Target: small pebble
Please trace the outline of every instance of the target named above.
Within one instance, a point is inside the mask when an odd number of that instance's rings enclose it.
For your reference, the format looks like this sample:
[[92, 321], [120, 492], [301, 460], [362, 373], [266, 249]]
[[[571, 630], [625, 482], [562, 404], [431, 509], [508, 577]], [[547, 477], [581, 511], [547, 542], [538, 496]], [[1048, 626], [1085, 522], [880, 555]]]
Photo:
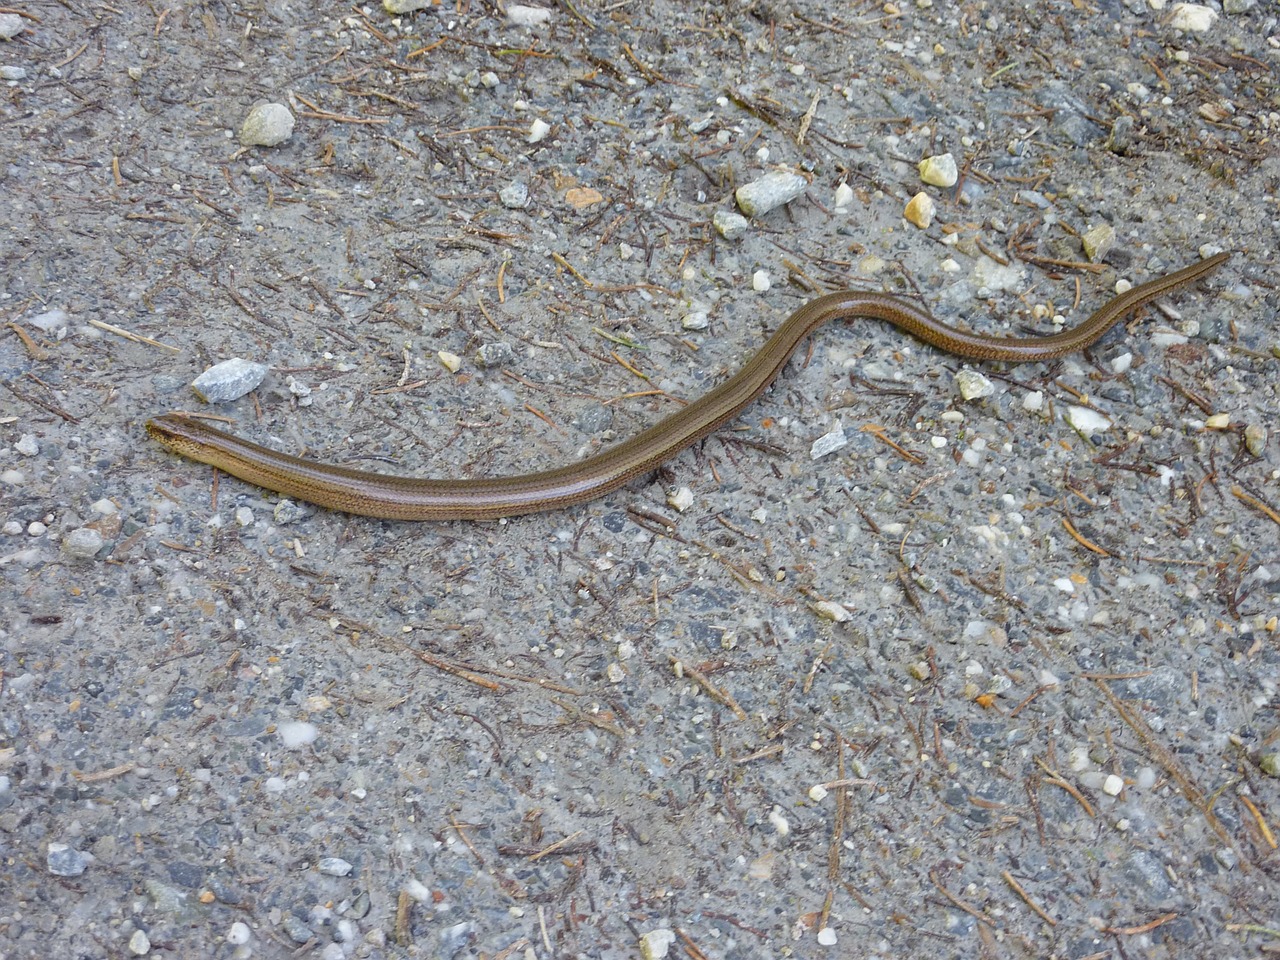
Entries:
[[1131, 368], [1133, 359], [1133, 354], [1129, 352], [1124, 352], [1113, 359], [1110, 365], [1113, 373], [1122, 374], [1126, 372]]
[[540, 118], [535, 118], [531, 124], [527, 138], [527, 142], [531, 144], [535, 144], [540, 142], [545, 139], [551, 130], [551, 126], [545, 121]]
[[848, 439], [841, 422], [837, 421], [835, 428], [815, 440], [811, 446], [810, 454], [812, 460], [817, 460], [834, 452], [847, 445]]
[[0, 15], [0, 39], [7, 40], [11, 40], [23, 31], [26, 26], [24, 19], [16, 14], [6, 13]]
[[1261, 424], [1256, 422], [1245, 425], [1244, 436], [1246, 447], [1253, 456], [1261, 457], [1265, 448], [1268, 437], [1267, 428]]
[[1028, 412], [1037, 412], [1043, 408], [1044, 402], [1044, 395], [1043, 391], [1031, 391], [1024, 396], [1022, 403], [1023, 409]]
[[770, 812], [768, 816], [769, 821], [778, 836], [789, 836], [791, 827], [789, 821], [780, 807], [775, 805]]
[[834, 204], [837, 209], [842, 209], [850, 205], [854, 197], [854, 191], [847, 183], [842, 182], [836, 187], [834, 198]]
[[525, 5], [513, 5], [506, 6], [507, 16], [510, 22], [518, 26], [529, 27], [541, 26], [551, 19], [551, 10], [544, 8]]
[[383, 0], [383, 6], [387, 13], [394, 15], [412, 12], [430, 7], [436, 4], [439, 0]]
[[797, 174], [775, 172], [738, 188], [735, 192], [735, 199], [742, 212], [750, 217], [760, 217], [800, 196], [807, 190], [808, 180]]
[[237, 921], [232, 923], [225, 937], [226, 942], [231, 945], [236, 946], [244, 945], [248, 943], [250, 939], [251, 933], [249, 926], [243, 922]]
[[706, 330], [709, 324], [708, 314], [704, 311], [694, 311], [685, 315], [682, 319], [681, 324], [684, 329], [692, 331]]
[[276, 524], [283, 526], [296, 522], [310, 515], [308, 511], [301, 507], [292, 500], [285, 498], [277, 503], [272, 512], [273, 519]]
[[665, 928], [660, 928], [644, 934], [639, 938], [638, 944], [641, 957], [645, 960], [661, 960], [667, 956], [671, 945], [675, 942], [676, 936], [672, 930]]
[[128, 944], [128, 948], [131, 953], [136, 956], [144, 956], [151, 950], [151, 943], [146, 933], [142, 930], [136, 930], [131, 937]]
[[963, 400], [971, 400], [991, 396], [995, 393], [994, 384], [979, 371], [967, 368], [963, 368], [955, 374], [955, 381]]
[[1217, 12], [1211, 8], [1200, 4], [1188, 3], [1177, 3], [1173, 5], [1169, 19], [1169, 25], [1172, 29], [1193, 32], [1205, 32], [1211, 29], [1218, 16]]
[[500, 202], [509, 209], [523, 209], [528, 205], [529, 192], [527, 184], [522, 181], [513, 181], [499, 191]]
[[768, 272], [764, 270], [758, 270], [753, 273], [752, 280], [752, 288], [757, 292], [765, 292], [769, 290], [771, 286], [771, 281]]
[[80, 875], [84, 873], [88, 864], [88, 859], [84, 854], [64, 843], [52, 842], [48, 844], [46, 861], [49, 872], [57, 876], [71, 877]]
[[1095, 410], [1089, 408], [1072, 405], [1068, 406], [1065, 418], [1071, 426], [1086, 438], [1090, 438], [1096, 433], [1104, 431], [1110, 428], [1111, 422], [1106, 416]]
[[619, 663], [610, 663], [606, 668], [606, 677], [610, 683], [617, 684], [626, 679], [626, 671]]
[[312, 932], [306, 923], [291, 913], [287, 913], [281, 923], [285, 933], [290, 939], [299, 944], [309, 944], [313, 938]]
[[812, 605], [813, 611], [820, 616], [834, 622], [846, 622], [852, 620], [852, 615], [842, 605], [829, 601], [818, 601]]
[[311, 744], [317, 739], [319, 731], [316, 725], [301, 721], [290, 721], [279, 724], [276, 731], [286, 749], [297, 749]]
[[685, 512], [694, 503], [694, 495], [688, 486], [675, 489], [669, 491], [666, 498], [669, 505], [681, 513]]
[[0, 79], [11, 81], [19, 81], [25, 79], [27, 75], [27, 71], [23, 67], [11, 65], [0, 66]]
[[1114, 774], [1106, 775], [1101, 788], [1103, 792], [1111, 796], [1118, 796], [1124, 787], [1124, 782], [1122, 778]]
[[261, 384], [269, 369], [266, 365], [239, 358], [232, 358], [207, 369], [192, 382], [191, 387], [198, 397], [206, 403], [226, 402], [238, 399], [255, 389]]
[[1207, 417], [1205, 421], [1205, 428], [1213, 430], [1222, 430], [1229, 429], [1231, 425], [1229, 414], [1219, 413]]
[[945, 154], [929, 157], [919, 162], [918, 169], [921, 180], [927, 184], [940, 187], [953, 187], [958, 181], [958, 170], [954, 158], [950, 152]]
[[84, 527], [69, 531], [62, 541], [62, 551], [72, 560], [92, 560], [102, 548], [104, 544], [104, 539], [99, 531], [88, 527]]
[[820, 945], [827, 946], [832, 946], [836, 944], [838, 940], [835, 930], [829, 927], [825, 927], [818, 931], [817, 937], [817, 941]]
[[36, 456], [39, 452], [39, 446], [38, 442], [33, 434], [23, 434], [20, 438], [14, 445], [14, 449], [21, 455], [31, 457]]
[[808, 792], [809, 798], [815, 802], [821, 802], [828, 794], [827, 788], [821, 784], [815, 784]]
[[243, 506], [236, 509], [234, 516], [235, 521], [242, 529], [253, 525], [254, 521], [253, 511], [249, 508]]
[[318, 861], [317, 868], [320, 873], [328, 876], [341, 877], [347, 877], [352, 871], [353, 865], [344, 859], [336, 857], [325, 857]]
[[749, 222], [743, 215], [730, 211], [719, 210], [714, 213], [712, 219], [713, 226], [722, 237], [728, 240], [736, 240], [745, 234], [749, 227]]
[[1082, 244], [1086, 255], [1091, 262], [1097, 263], [1104, 259], [1113, 247], [1116, 239], [1116, 231], [1110, 224], [1104, 224], [1087, 230], [1081, 237]]
[[903, 213], [904, 218], [909, 222], [922, 229], [928, 228], [933, 221], [936, 211], [936, 205], [930, 196], [923, 192], [916, 194], [906, 206]]
[[1125, 115], [1116, 118], [1113, 123], [1107, 145], [1109, 150], [1119, 155], [1126, 155], [1133, 149], [1135, 123], [1132, 118]]
[[437, 351], [437, 357], [442, 366], [451, 373], [457, 373], [461, 367], [462, 361], [460, 357], [452, 353], [445, 351]]
[[514, 351], [510, 344], [503, 342], [484, 343], [477, 351], [475, 360], [478, 365], [487, 368], [494, 368], [510, 364], [514, 359]]
[[244, 120], [239, 131], [240, 142], [246, 146], [275, 146], [285, 142], [292, 136], [295, 121], [293, 115], [285, 105], [277, 103], [262, 103], [254, 106]]

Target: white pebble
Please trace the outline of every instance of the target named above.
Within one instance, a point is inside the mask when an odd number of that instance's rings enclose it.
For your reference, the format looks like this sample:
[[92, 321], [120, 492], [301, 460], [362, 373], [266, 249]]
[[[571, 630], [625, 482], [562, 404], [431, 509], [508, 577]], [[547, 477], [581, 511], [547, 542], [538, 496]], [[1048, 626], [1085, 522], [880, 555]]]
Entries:
[[965, 368], [957, 372], [955, 380], [961, 396], [965, 400], [971, 400], [991, 396], [995, 393], [994, 384], [979, 371]]
[[779, 836], [787, 836], [790, 832], [790, 825], [781, 807], [775, 805], [768, 816], [769, 821]]
[[735, 192], [735, 199], [740, 209], [748, 216], [756, 217], [762, 216], [802, 195], [807, 188], [808, 182], [805, 178], [796, 174], [781, 172], [775, 172], [738, 188]]
[[320, 860], [317, 866], [318, 871], [322, 874], [330, 876], [341, 877], [347, 876], [351, 873], [353, 866], [350, 862], [338, 857], [325, 857]]
[[541, 142], [549, 133], [551, 129], [550, 125], [540, 118], [535, 118], [531, 124], [529, 133], [527, 139], [530, 144], [535, 144]]
[[231, 945], [237, 946], [247, 944], [249, 941], [251, 933], [247, 924], [237, 921], [231, 925], [225, 937], [226, 942]]
[[768, 272], [764, 270], [758, 270], [753, 273], [752, 280], [752, 287], [757, 292], [765, 292], [769, 290], [771, 286], [771, 281]]
[[551, 17], [551, 11], [545, 8], [522, 5], [507, 5], [507, 13], [508, 19], [517, 26], [530, 27], [540, 26], [548, 22]]
[[958, 180], [958, 170], [953, 156], [949, 153], [925, 158], [919, 162], [918, 169], [920, 177], [923, 182], [931, 185], [945, 188], [954, 186]]
[[841, 605], [831, 601], [823, 601], [815, 602], [812, 607], [815, 613], [824, 618], [836, 622], [846, 622], [852, 619], [852, 615]]
[[828, 794], [827, 788], [821, 784], [815, 784], [808, 792], [809, 798], [815, 802], [821, 802]]
[[145, 931], [141, 930], [136, 930], [131, 937], [128, 944], [128, 948], [133, 955], [138, 956], [144, 956], [151, 950], [151, 943]]
[[1076, 406], [1072, 405], [1068, 407], [1065, 418], [1070, 425], [1086, 438], [1090, 438], [1096, 433], [1108, 430], [1112, 423], [1105, 415], [1091, 408]]
[[315, 741], [318, 735], [318, 728], [313, 724], [301, 721], [288, 721], [278, 725], [276, 732], [286, 749], [294, 749], [311, 744]]
[[33, 434], [23, 434], [20, 438], [14, 445], [14, 449], [21, 455], [31, 457], [36, 456], [39, 452], [39, 446], [38, 442]]
[[1118, 374], [1122, 374], [1128, 371], [1131, 367], [1133, 359], [1133, 355], [1129, 352], [1125, 352], [1114, 358], [1110, 363], [1113, 373]]
[[834, 929], [829, 927], [825, 927], [818, 931], [817, 937], [817, 941], [820, 945], [827, 946], [834, 946], [838, 941], [837, 935]]
[[690, 488], [686, 486], [669, 491], [666, 498], [669, 505], [678, 511], [682, 513], [688, 509], [694, 502], [694, 496]]
[[672, 930], [665, 928], [660, 928], [643, 934], [639, 939], [638, 943], [642, 960], [661, 960], [667, 956], [671, 945], [675, 942], [676, 936]]
[[816, 460], [828, 455], [847, 445], [848, 441], [841, 422], [837, 421], [833, 429], [814, 441], [810, 451], [811, 459]]
[[1031, 391], [1024, 396], [1022, 403], [1023, 409], [1028, 412], [1037, 412], [1043, 408], [1044, 400], [1044, 393], [1041, 391]]
[[1188, 3], [1175, 3], [1172, 9], [1169, 21], [1170, 27], [1177, 30], [1193, 32], [1205, 32], [1212, 28], [1218, 16], [1217, 12], [1211, 8], [1200, 4]]
[[694, 311], [685, 315], [682, 319], [681, 324], [684, 329], [692, 331], [698, 331], [707, 329], [709, 322], [707, 313], [704, 311]]
[[227, 402], [238, 399], [258, 387], [266, 376], [269, 368], [265, 365], [236, 357], [204, 370], [190, 385], [199, 398], [207, 403]]
[[841, 209], [850, 205], [854, 197], [854, 191], [847, 183], [841, 182], [836, 189], [834, 199], [834, 204], [837, 209]]
[[1110, 774], [1105, 779], [1102, 785], [1102, 791], [1111, 796], [1118, 796], [1124, 787], [1124, 782], [1122, 778], [1114, 774]]
[[437, 359], [445, 369], [452, 373], [457, 373], [461, 367], [462, 363], [462, 359], [455, 354], [442, 350], [437, 352]]

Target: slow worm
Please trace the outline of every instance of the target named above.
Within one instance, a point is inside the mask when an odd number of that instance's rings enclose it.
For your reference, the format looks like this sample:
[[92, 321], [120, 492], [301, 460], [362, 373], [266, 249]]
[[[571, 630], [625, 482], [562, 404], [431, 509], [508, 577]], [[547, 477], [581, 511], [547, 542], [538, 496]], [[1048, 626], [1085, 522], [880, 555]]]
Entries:
[[1076, 327], [1049, 336], [1022, 338], [988, 336], [946, 326], [913, 302], [883, 293], [846, 291], [819, 296], [798, 308], [736, 374], [695, 402], [638, 435], [579, 462], [546, 471], [487, 479], [422, 479], [386, 475], [308, 461], [260, 446], [178, 414], [166, 414], [147, 421], [147, 434], [175, 453], [210, 465], [263, 488], [347, 513], [390, 519], [413, 520], [491, 519], [562, 508], [592, 500], [655, 468], [737, 416], [777, 378], [796, 346], [820, 326], [835, 320], [862, 317], [885, 320], [926, 343], [962, 357], [1018, 363], [1051, 359], [1091, 346], [1119, 320], [1150, 301], [1212, 273], [1229, 260], [1231, 253], [1220, 253], [1119, 294]]

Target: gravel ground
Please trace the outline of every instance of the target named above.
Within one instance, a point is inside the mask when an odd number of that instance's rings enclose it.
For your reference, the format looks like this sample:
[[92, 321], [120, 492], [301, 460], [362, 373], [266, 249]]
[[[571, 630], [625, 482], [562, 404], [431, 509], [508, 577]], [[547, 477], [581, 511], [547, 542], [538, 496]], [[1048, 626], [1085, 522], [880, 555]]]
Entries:
[[[0, 15], [1, 89], [0, 348], [0, 957], [678, 957], [1253, 957], [1279, 948], [1280, 721], [1280, 443], [1276, 275], [1280, 25], [1272, 0], [1212, 3], [1212, 23], [1164, 2], [649, 3], [566, 0], [523, 26], [521, 8], [463, 0], [396, 17], [371, 4], [31, 1]], [[161, 450], [142, 429], [155, 412], [204, 409], [189, 384], [207, 366], [237, 356], [271, 367], [257, 391], [216, 408], [242, 436], [333, 462], [424, 475], [486, 476], [563, 463], [655, 422], [733, 371], [815, 289], [851, 286], [916, 296], [947, 321], [1014, 336], [1076, 322], [1116, 292], [1219, 250], [1238, 251], [1224, 270], [1113, 332], [1086, 355], [1019, 367], [980, 365], [991, 395], [963, 400], [954, 375], [967, 365], [872, 321], [823, 329], [748, 414], [650, 477], [587, 506], [495, 523], [391, 524], [294, 504]], [[734, 209], [734, 189], [784, 167], [808, 180], [805, 194], [726, 240], [711, 223]], [[284, 104], [297, 124], [284, 144], [243, 148], [238, 133], [252, 106]], [[954, 187], [924, 185], [916, 163], [950, 152], [960, 171]], [[903, 220], [908, 200], [923, 191], [937, 207], [927, 228]], [[848, 443], [815, 461], [811, 444], [841, 426]]]

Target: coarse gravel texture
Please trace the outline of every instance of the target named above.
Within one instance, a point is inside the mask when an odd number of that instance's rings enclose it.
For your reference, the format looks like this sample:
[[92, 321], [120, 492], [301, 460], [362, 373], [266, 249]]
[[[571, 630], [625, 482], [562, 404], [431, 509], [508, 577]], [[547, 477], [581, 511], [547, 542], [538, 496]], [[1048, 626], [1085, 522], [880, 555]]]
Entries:
[[[12, 7], [25, 29], [0, 45], [0, 427], [0, 957], [834, 958], [1255, 956], [1280, 946], [1277, 854], [1280, 648], [1280, 344], [1276, 260], [1280, 221], [1280, 12], [1270, 0], [1233, 2], [1201, 33], [1174, 29], [1175, 5], [1115, 0], [690, 3], [563, 0], [539, 26], [516, 26], [497, 3], [459, 0], [395, 18], [373, 4], [35, 0]], [[995, 392], [962, 401], [954, 376], [965, 364], [872, 321], [821, 330], [761, 402], [652, 478], [582, 507], [495, 523], [392, 524], [296, 505], [163, 451], [144, 434], [148, 415], [203, 407], [188, 385], [204, 368], [236, 356], [272, 367], [255, 393], [215, 408], [244, 437], [353, 466], [436, 476], [496, 476], [569, 461], [655, 422], [732, 372], [814, 289], [851, 286], [918, 297], [942, 320], [1014, 336], [1080, 320], [1125, 282], [1140, 283], [1218, 250], [1239, 251], [1222, 271], [1114, 331], [1087, 354], [1023, 367], [980, 366]], [[727, 241], [711, 225], [739, 187], [781, 168], [808, 178], [806, 193]], [[287, 105], [297, 124], [280, 146], [243, 148], [236, 135], [255, 103]], [[921, 184], [917, 162], [949, 151], [961, 171], [955, 188]], [[926, 230], [903, 221], [906, 202], [923, 190], [937, 207]], [[814, 461], [809, 447], [841, 425], [849, 443]], [[1082, 268], [1085, 232], [1111, 248], [1097, 269]]]

